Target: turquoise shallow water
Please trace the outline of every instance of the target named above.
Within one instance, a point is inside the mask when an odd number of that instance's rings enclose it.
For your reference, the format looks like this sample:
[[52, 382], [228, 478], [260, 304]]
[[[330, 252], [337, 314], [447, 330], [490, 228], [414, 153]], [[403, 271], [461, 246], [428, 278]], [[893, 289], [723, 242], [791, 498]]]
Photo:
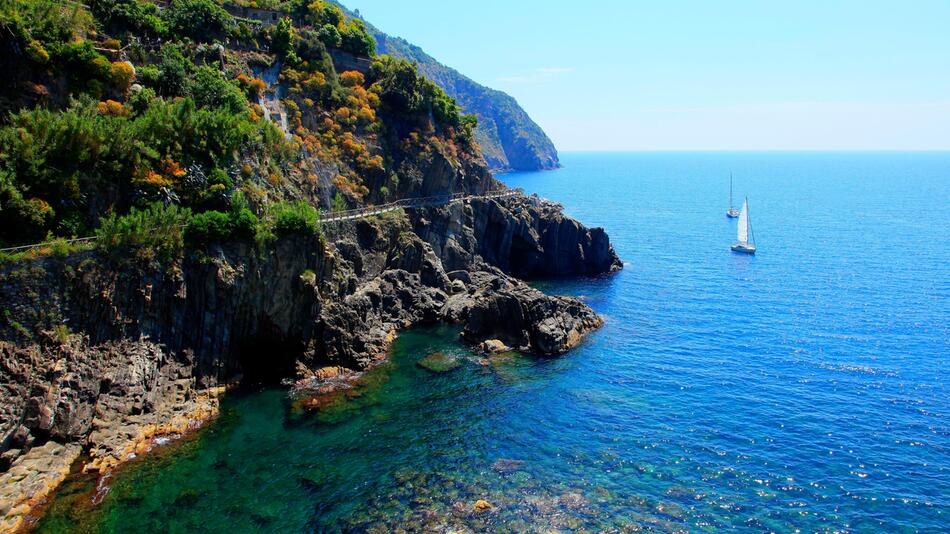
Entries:
[[[467, 528], [478, 531], [612, 530], [949, 531], [950, 525], [950, 154], [566, 154], [562, 171], [505, 175], [505, 182], [565, 203], [567, 213], [607, 229], [627, 268], [615, 277], [538, 283], [546, 291], [580, 296], [606, 318], [606, 325], [572, 353], [554, 361], [509, 355], [485, 365], [455, 340], [457, 330], [445, 327], [409, 332], [397, 342], [391, 363], [379, 369], [349, 398], [317, 414], [294, 411], [281, 390], [244, 392], [228, 397], [223, 418], [198, 435], [121, 471], [100, 507], [76, 505], [85, 483], [76, 480], [57, 500], [39, 530], [105, 532], [310, 532]], [[748, 193], [759, 254], [753, 258], [729, 253], [736, 225], [725, 217], [729, 173], [734, 172], [737, 198]], [[448, 374], [431, 374], [414, 363], [435, 349], [457, 357], [463, 365]], [[472, 513], [476, 498], [493, 503], [491, 512]]]

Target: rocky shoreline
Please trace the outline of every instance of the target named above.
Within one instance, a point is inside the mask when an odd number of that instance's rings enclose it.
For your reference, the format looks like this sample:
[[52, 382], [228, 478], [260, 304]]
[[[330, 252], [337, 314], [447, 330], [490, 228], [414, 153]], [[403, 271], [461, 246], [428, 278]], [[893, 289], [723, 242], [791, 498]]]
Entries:
[[603, 322], [590, 308], [575, 299], [548, 296], [516, 278], [607, 274], [622, 267], [602, 229], [589, 230], [561, 213], [557, 206], [521, 195], [500, 200], [477, 200], [456, 205], [395, 213], [325, 229], [326, 237], [287, 236], [264, 253], [247, 243], [224, 244], [188, 254], [181, 262], [156, 268], [116, 268], [91, 252], [6, 267], [0, 273], [0, 305], [7, 312], [0, 343], [0, 432], [3, 438], [0, 462], [2, 532], [20, 529], [24, 515], [53, 491], [83, 450], [89, 455], [85, 470], [104, 473], [144, 450], [153, 436], [187, 431], [214, 416], [222, 389], [243, 379], [265, 381], [362, 372], [382, 360], [399, 330], [442, 321], [463, 324], [463, 337], [474, 345], [487, 341], [542, 355], [557, 355], [570, 349]]

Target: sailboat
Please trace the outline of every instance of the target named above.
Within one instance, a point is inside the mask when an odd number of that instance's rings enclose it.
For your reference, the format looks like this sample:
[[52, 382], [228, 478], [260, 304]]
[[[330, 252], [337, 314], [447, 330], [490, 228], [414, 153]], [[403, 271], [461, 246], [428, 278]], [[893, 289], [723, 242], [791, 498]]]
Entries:
[[736, 218], [739, 216], [739, 212], [733, 205], [733, 177], [730, 173], [730, 192], [729, 207], [727, 211], [727, 217], [732, 218]]
[[749, 215], [748, 199], [746, 198], [742, 206], [738, 221], [737, 242], [731, 246], [731, 250], [736, 252], [755, 255], [756, 248], [751, 226]]

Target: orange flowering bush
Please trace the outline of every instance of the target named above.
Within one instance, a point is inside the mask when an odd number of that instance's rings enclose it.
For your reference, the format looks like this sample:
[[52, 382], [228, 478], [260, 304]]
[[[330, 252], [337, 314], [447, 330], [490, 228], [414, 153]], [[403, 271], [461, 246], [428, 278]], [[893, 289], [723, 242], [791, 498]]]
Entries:
[[159, 164], [159, 168], [164, 175], [175, 178], [179, 178], [183, 177], [187, 174], [185, 170], [181, 168], [180, 164], [174, 160], [164, 159]]
[[340, 81], [341, 84], [346, 87], [361, 86], [365, 83], [365, 78], [363, 74], [357, 71], [345, 71], [339, 75]]
[[141, 176], [136, 179], [135, 183], [142, 186], [152, 187], [158, 189], [172, 185], [172, 182], [160, 174], [151, 170], [148, 170]]
[[129, 112], [122, 103], [112, 100], [105, 100], [107, 101], [97, 103], [97, 109], [100, 114], [108, 116], [128, 116]]
[[241, 72], [236, 79], [242, 89], [251, 97], [259, 97], [267, 88], [266, 82], [261, 79], [249, 76]]

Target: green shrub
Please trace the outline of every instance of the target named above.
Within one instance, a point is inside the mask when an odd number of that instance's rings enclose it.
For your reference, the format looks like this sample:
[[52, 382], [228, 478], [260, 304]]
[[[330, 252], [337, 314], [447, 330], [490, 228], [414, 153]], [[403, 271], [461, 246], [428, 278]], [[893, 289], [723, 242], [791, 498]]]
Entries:
[[51, 332], [53, 339], [61, 345], [67, 343], [72, 333], [70, 329], [67, 325], [63, 324], [60, 324], [53, 326]]
[[160, 59], [157, 65], [158, 71], [157, 88], [162, 96], [179, 96], [184, 95], [188, 84], [188, 76], [194, 65], [184, 55], [180, 46], [172, 43], [167, 43], [162, 45], [160, 52]]
[[[76, 217], [69, 210], [79, 210], [87, 200], [108, 192], [98, 187], [113, 188], [120, 184], [116, 177], [131, 176], [134, 162], [141, 157], [133, 135], [127, 129], [127, 118], [101, 115], [91, 101], [85, 101], [61, 113], [41, 109], [22, 111], [11, 116], [9, 125], [0, 129], [0, 173], [7, 172], [10, 186], [16, 190], [16, 195], [8, 193], [0, 201], [14, 208], [6, 217], [15, 216], [25, 224], [16, 227], [16, 233], [22, 233], [22, 239], [34, 238], [57, 226], [64, 216]], [[81, 220], [74, 220], [68, 227], [82, 228]]]
[[207, 211], [193, 216], [188, 223], [185, 232], [186, 241], [191, 245], [200, 246], [212, 243], [236, 240], [249, 240], [254, 238], [257, 232], [258, 219], [248, 208], [241, 208], [227, 213], [216, 211]]
[[114, 259], [123, 260], [130, 258], [148, 262], [156, 260], [167, 262], [179, 256], [183, 247], [183, 226], [191, 216], [190, 210], [173, 205], [166, 206], [159, 203], [154, 203], [143, 209], [132, 208], [129, 214], [119, 217], [114, 214], [102, 219], [101, 225], [97, 231], [97, 247], [104, 253]]
[[322, 0], [315, 0], [309, 3], [305, 1], [301, 3], [301, 9], [305, 20], [315, 26], [320, 26], [329, 25], [335, 27], [339, 26], [346, 18], [341, 8], [330, 2]]
[[236, 114], [245, 111], [248, 105], [247, 100], [242, 91], [234, 84], [227, 80], [219, 70], [208, 66], [202, 66], [196, 72], [189, 85], [189, 93], [193, 96], [196, 103], [199, 107], [217, 108], [226, 110]]
[[475, 131], [478, 125], [478, 119], [476, 115], [472, 114], [461, 115], [459, 127], [459, 136], [470, 145], [473, 145], [475, 140]]
[[417, 72], [416, 65], [405, 60], [381, 55], [372, 64], [367, 80], [368, 84], [380, 84], [380, 97], [387, 106], [398, 113], [407, 113], [423, 120], [431, 115], [437, 125], [456, 129], [463, 139], [471, 140], [478, 120], [473, 116], [463, 116], [457, 103], [440, 87]]
[[233, 23], [233, 19], [215, 0], [173, 0], [172, 5], [163, 13], [163, 17], [170, 33], [179, 37], [186, 37], [202, 43], [223, 37], [227, 30]]
[[151, 2], [143, 0], [91, 0], [90, 4], [92, 12], [101, 24], [102, 28], [111, 34], [120, 34], [128, 32], [132, 32], [141, 34], [158, 35], [165, 31], [165, 25], [157, 5]]
[[132, 93], [126, 103], [126, 107], [130, 109], [133, 114], [138, 115], [146, 111], [156, 97], [157, 96], [154, 90], [148, 87], [145, 87]]
[[382, 90], [380, 96], [383, 101], [397, 112], [417, 112], [421, 110], [422, 96], [420, 89], [420, 78], [417, 74], [415, 65], [405, 60], [395, 58], [388, 56], [382, 56], [372, 64], [368, 82], [373, 83], [379, 83]]
[[319, 29], [317, 33], [321, 41], [329, 48], [339, 48], [359, 56], [371, 57], [375, 55], [375, 39], [369, 34], [363, 21], [354, 18], [348, 19], [340, 7], [328, 1], [316, 0], [312, 2], [303, 1], [298, 7], [297, 14], [306, 22]]
[[[48, 49], [50, 44], [67, 42], [93, 29], [94, 22], [88, 12], [78, 3], [66, 4], [60, 0], [5, 0], [0, 3], [0, 26], [4, 31], [4, 39], [12, 38], [28, 48], [33, 40], [39, 41], [40, 48]], [[28, 51], [28, 55], [39, 51]]]
[[226, 172], [220, 168], [214, 168], [211, 172], [208, 178], [208, 183], [211, 185], [221, 185], [228, 189], [233, 189], [233, 182]]
[[230, 238], [232, 231], [232, 225], [231, 218], [225, 213], [218, 211], [208, 211], [193, 216], [190, 220], [185, 232], [185, 236], [188, 243], [194, 245], [203, 245], [208, 243], [225, 241]]
[[301, 281], [308, 285], [313, 285], [316, 283], [317, 277], [316, 273], [310, 269], [305, 269], [300, 276]]
[[339, 48], [342, 43], [342, 36], [336, 27], [327, 23], [316, 32], [316, 36], [323, 45], [328, 48]]
[[283, 202], [276, 204], [271, 208], [274, 225], [273, 225], [275, 233], [279, 236], [283, 236], [296, 233], [307, 235], [312, 235], [317, 233], [317, 223], [319, 216], [318, 211], [311, 205], [303, 201], [295, 202]]
[[332, 211], [336, 212], [343, 211], [347, 211], [348, 207], [347, 201], [341, 192], [337, 191], [332, 201], [331, 206]]
[[273, 29], [271, 40], [271, 50], [279, 56], [286, 58], [293, 55], [296, 45], [297, 36], [294, 28], [289, 18], [283, 17]]
[[65, 43], [55, 43], [50, 45], [51, 60], [60, 72], [66, 75], [72, 86], [80, 89], [81, 91], [98, 97], [101, 92], [102, 81], [111, 81], [111, 63], [101, 54], [95, 50], [93, 44], [88, 41]]
[[19, 191], [11, 184], [0, 184], [0, 243], [15, 244], [36, 242], [42, 239], [48, 231], [55, 216], [54, 210], [45, 202], [36, 198], [24, 199]]
[[248, 208], [243, 208], [231, 212], [232, 230], [232, 234], [235, 238], [242, 239], [251, 239], [255, 237], [258, 228], [259, 222], [258, 218]]
[[51, 254], [61, 257], [65, 257], [69, 255], [77, 249], [74, 245], [69, 243], [65, 238], [56, 238], [49, 243], [49, 246]]
[[30, 59], [37, 63], [42, 64], [48, 63], [50, 59], [50, 55], [39, 41], [31, 40], [27, 46], [27, 54]]
[[371, 57], [375, 56], [375, 48], [376, 44], [375, 40], [367, 31], [363, 22], [356, 19], [350, 19], [341, 33], [341, 43], [340, 47], [344, 50], [358, 56]]

